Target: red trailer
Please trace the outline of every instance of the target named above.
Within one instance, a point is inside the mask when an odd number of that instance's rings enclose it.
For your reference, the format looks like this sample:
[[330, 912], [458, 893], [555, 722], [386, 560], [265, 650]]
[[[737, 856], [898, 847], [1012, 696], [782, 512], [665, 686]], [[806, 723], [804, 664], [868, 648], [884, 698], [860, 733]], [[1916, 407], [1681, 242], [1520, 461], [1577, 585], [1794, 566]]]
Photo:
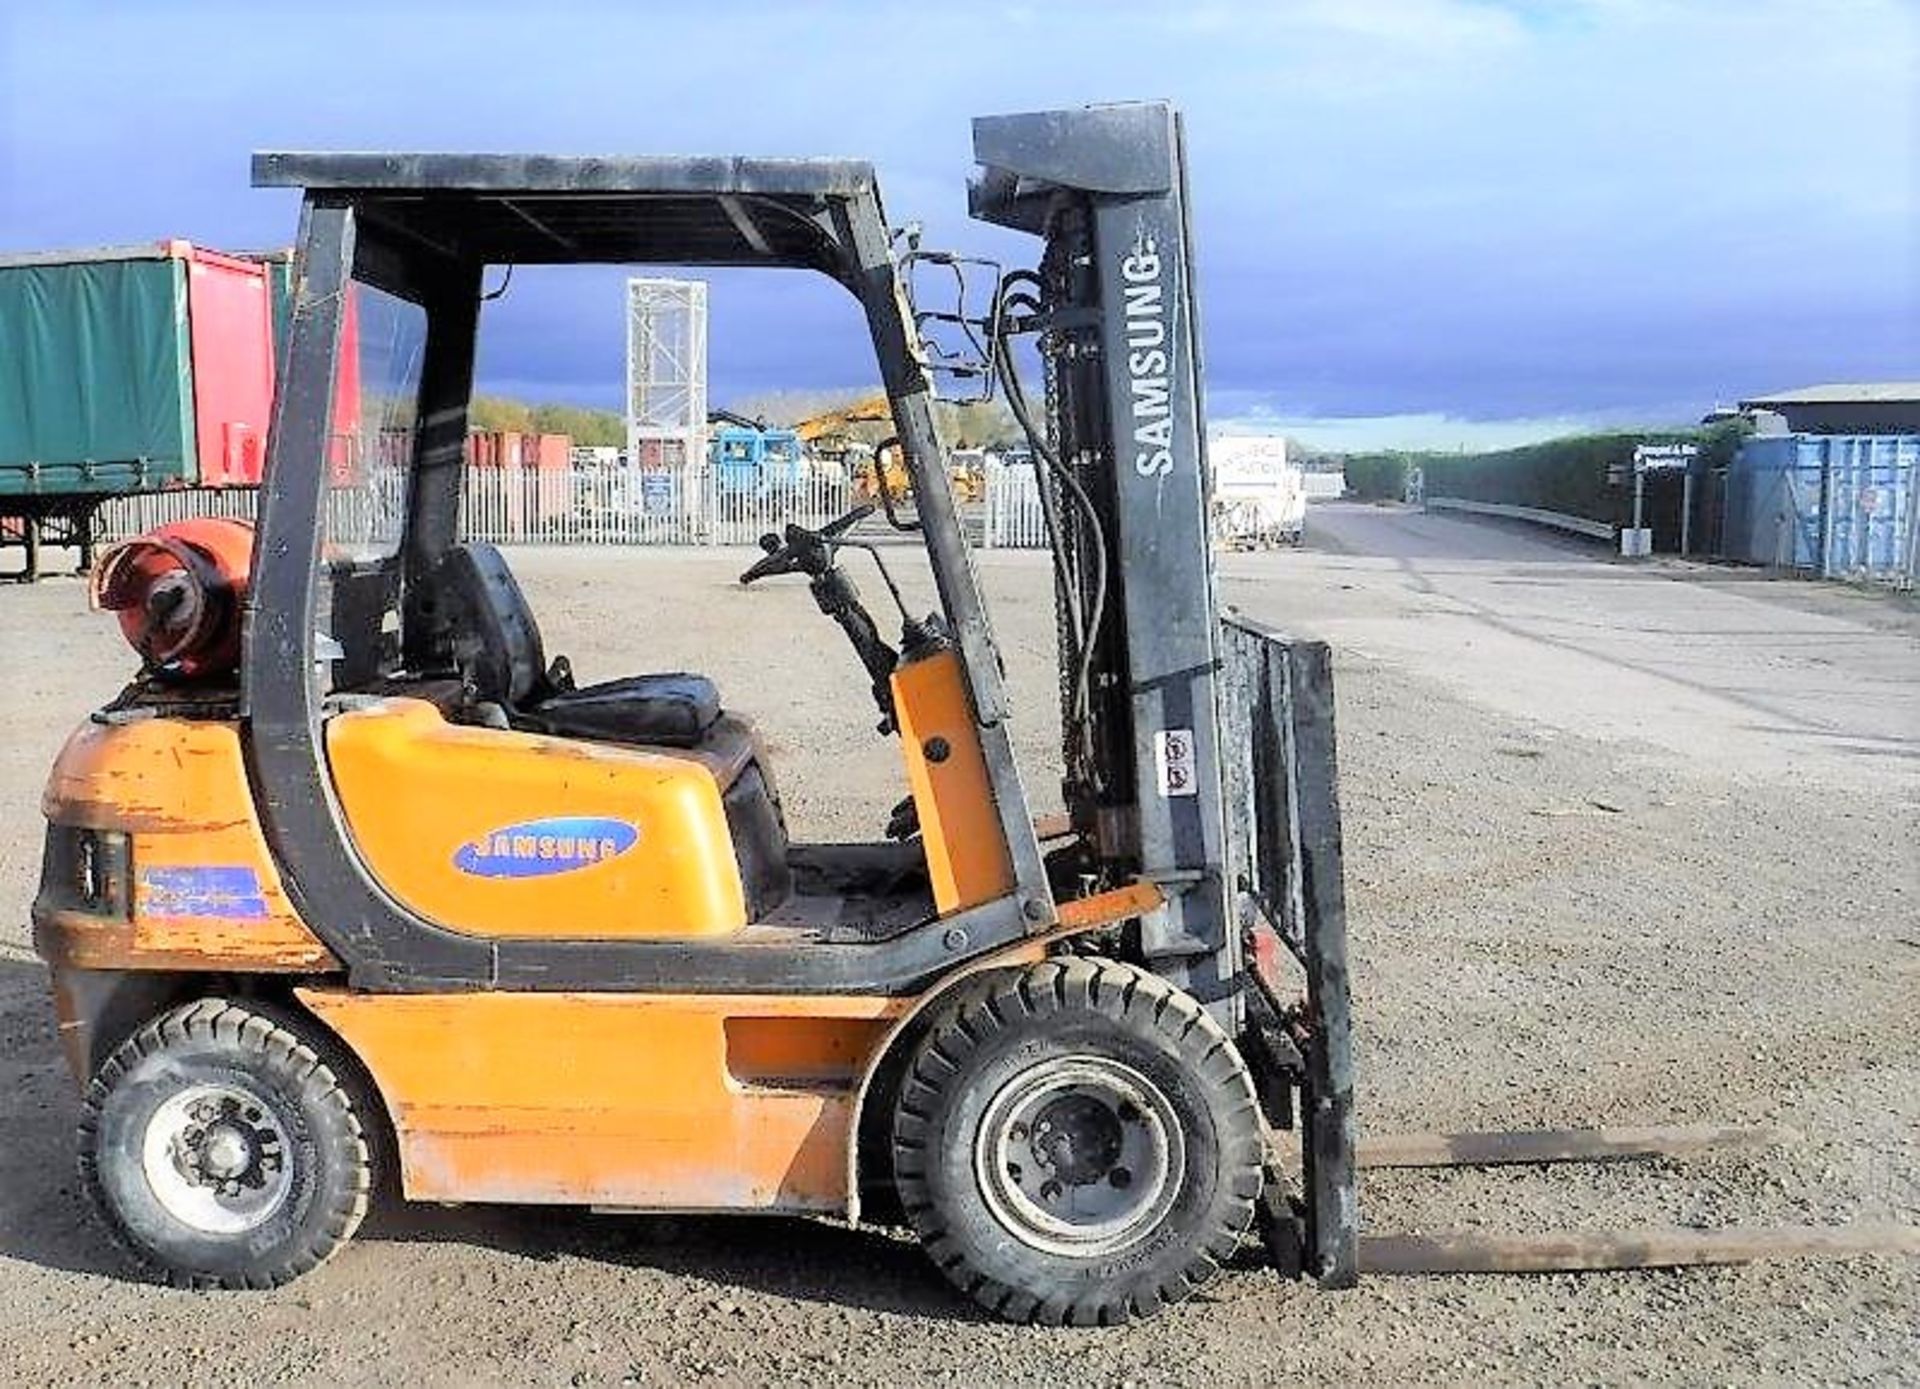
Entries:
[[90, 549], [94, 511], [111, 496], [169, 488], [249, 486], [259, 483], [274, 389], [275, 263], [269, 258], [241, 258], [171, 240], [137, 246], [0, 256], [0, 440], [0, 544], [11, 534], [28, 548], [28, 576], [37, 571], [41, 538]]
[[169, 249], [186, 262], [194, 408], [201, 486], [257, 485], [261, 480], [267, 424], [272, 406], [275, 377], [274, 324], [269, 264], [191, 246], [185, 242], [170, 242]]

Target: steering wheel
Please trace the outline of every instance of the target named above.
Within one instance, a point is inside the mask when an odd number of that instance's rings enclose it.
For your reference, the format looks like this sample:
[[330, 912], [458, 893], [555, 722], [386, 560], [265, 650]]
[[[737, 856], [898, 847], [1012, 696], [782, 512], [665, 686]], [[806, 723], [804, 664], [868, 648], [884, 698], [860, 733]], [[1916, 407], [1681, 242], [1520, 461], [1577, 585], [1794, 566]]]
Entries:
[[768, 532], [758, 542], [766, 554], [739, 576], [742, 586], [770, 576], [799, 572], [818, 578], [831, 568], [837, 540], [876, 511], [875, 505], [868, 503], [861, 505], [815, 531], [790, 522], [784, 527], [784, 536]]

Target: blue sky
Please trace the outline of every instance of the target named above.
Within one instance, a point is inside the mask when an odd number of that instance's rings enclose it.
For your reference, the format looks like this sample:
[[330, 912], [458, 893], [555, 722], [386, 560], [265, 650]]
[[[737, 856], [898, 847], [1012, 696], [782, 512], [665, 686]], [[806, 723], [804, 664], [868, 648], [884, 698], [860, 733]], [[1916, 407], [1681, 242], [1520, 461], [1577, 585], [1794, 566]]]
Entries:
[[[1188, 113], [1214, 421], [1351, 445], [1493, 443], [1587, 423], [1675, 421], [1744, 394], [1821, 381], [1920, 377], [1920, 7], [1911, 0], [1491, 3], [1475, 0], [1305, 0], [1301, 3], [789, 4], [449, 4], [103, 3], [0, 0], [0, 250], [182, 237], [236, 249], [285, 243], [295, 220], [291, 195], [246, 186], [253, 148], [395, 148], [861, 155], [878, 163], [891, 214], [924, 222], [931, 241], [1023, 259], [1029, 244], [966, 221], [970, 115], [1133, 97], [1170, 96]], [[713, 287], [713, 395], [862, 385], [875, 379], [851, 302], [827, 284], [751, 275], [725, 277]], [[527, 275], [490, 315], [483, 384], [532, 397], [616, 404], [622, 363], [618, 275]]]

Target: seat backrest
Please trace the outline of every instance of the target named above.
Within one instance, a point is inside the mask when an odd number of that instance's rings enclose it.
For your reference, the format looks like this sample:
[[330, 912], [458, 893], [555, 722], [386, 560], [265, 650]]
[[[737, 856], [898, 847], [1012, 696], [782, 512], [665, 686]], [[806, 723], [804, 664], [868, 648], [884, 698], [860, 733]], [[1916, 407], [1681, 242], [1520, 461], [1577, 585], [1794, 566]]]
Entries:
[[530, 702], [542, 692], [547, 672], [540, 632], [520, 586], [497, 548], [484, 542], [468, 542], [451, 547], [435, 570], [436, 598], [450, 634], [454, 661], [479, 698], [497, 702], [511, 709]]

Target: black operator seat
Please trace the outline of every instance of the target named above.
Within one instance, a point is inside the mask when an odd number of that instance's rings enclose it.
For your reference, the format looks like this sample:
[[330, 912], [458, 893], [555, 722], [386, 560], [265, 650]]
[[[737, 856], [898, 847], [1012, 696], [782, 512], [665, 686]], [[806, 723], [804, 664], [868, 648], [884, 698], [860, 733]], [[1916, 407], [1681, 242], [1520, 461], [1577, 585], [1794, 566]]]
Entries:
[[513, 727], [560, 736], [612, 742], [687, 747], [698, 746], [722, 714], [715, 684], [705, 676], [681, 672], [636, 675], [576, 688], [564, 658], [547, 666], [540, 632], [520, 587], [499, 551], [489, 543], [471, 542], [452, 547], [434, 571], [435, 620], [450, 637], [454, 661], [476, 699], [499, 704]]

